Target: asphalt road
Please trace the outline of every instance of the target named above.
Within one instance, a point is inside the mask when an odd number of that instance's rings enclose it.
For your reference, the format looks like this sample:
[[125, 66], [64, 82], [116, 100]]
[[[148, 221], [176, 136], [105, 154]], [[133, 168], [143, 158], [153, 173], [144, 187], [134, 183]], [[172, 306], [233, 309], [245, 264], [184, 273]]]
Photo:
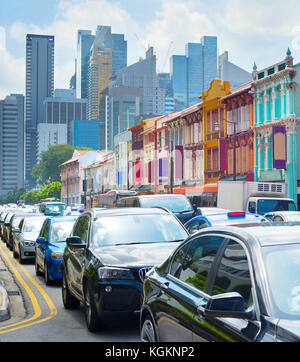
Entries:
[[105, 330], [94, 334], [89, 332], [86, 327], [84, 317], [83, 308], [81, 307], [77, 310], [65, 310], [62, 302], [61, 291], [61, 285], [58, 283], [50, 286], [46, 286], [43, 276], [36, 277], [35, 273], [34, 262], [29, 261], [22, 265], [15, 259], [4, 243], [0, 240], [0, 279], [4, 281], [8, 293], [11, 304], [11, 318], [4, 322], [0, 322], [0, 342], [140, 342], [139, 323], [139, 315], [121, 319], [117, 315], [115, 320], [111, 320]]

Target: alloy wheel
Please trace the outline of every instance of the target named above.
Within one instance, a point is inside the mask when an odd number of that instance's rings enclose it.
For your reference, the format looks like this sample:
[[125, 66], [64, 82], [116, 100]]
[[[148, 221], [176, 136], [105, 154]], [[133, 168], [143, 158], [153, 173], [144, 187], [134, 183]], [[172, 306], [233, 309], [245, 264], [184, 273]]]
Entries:
[[145, 322], [144, 320], [143, 326], [141, 332], [141, 341], [144, 342], [156, 342], [156, 336], [154, 326], [152, 322], [149, 318], [146, 318]]

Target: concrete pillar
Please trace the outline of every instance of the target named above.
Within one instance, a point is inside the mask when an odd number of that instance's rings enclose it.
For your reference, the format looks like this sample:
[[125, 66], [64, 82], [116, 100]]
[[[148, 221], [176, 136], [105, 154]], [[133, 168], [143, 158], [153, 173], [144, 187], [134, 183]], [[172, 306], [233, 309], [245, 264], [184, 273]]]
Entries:
[[271, 171], [273, 167], [272, 156], [272, 140], [271, 136], [267, 136], [266, 138], [265, 136], [265, 144], [264, 142], [265, 148], [265, 170], [270, 171]]
[[265, 155], [264, 157], [265, 152], [264, 145], [264, 139], [263, 137], [259, 137], [258, 140], [257, 150], [258, 156], [258, 178], [259, 180], [262, 171], [264, 171]]

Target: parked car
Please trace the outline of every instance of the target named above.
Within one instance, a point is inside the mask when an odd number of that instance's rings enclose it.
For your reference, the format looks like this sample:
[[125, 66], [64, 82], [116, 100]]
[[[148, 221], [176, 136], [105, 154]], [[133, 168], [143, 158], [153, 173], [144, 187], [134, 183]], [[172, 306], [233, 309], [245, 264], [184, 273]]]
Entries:
[[24, 218], [24, 214], [17, 213], [12, 215], [7, 226], [6, 227], [6, 234], [7, 234], [6, 238], [6, 242], [9, 249], [12, 250], [13, 248], [13, 239], [14, 233], [19, 230], [17, 230], [21, 220]]
[[162, 195], [145, 195], [141, 196], [127, 197], [123, 199], [118, 200], [116, 206], [119, 207], [161, 207], [166, 208], [170, 211], [174, 213], [177, 217], [183, 224], [197, 215], [200, 215], [200, 211], [198, 210], [196, 206], [192, 206], [189, 200], [185, 195], [179, 194], [170, 194]]
[[210, 215], [214, 214], [227, 213], [231, 211], [232, 210], [225, 209], [214, 207], [198, 207], [199, 213], [201, 215]]
[[35, 259], [35, 246], [36, 240], [41, 230], [43, 223], [47, 216], [36, 215], [32, 214], [33, 215], [26, 215], [21, 221], [19, 225], [19, 230], [15, 229], [14, 231], [13, 248], [13, 256], [18, 259], [20, 263], [23, 263], [25, 259]]
[[277, 225], [266, 223], [252, 226], [246, 224], [241, 227], [214, 227], [205, 229], [187, 239], [160, 265], [155, 267], [147, 274], [143, 288], [143, 303], [140, 316], [141, 326], [141, 340], [155, 342], [228, 341], [261, 342], [300, 341], [300, 299], [299, 286], [300, 260], [299, 225]]
[[300, 212], [294, 211], [279, 211], [277, 212], [271, 212], [264, 215], [269, 221], [277, 223], [294, 222], [300, 222]]
[[192, 219], [185, 224], [185, 226], [189, 233], [191, 234], [195, 233], [204, 228], [213, 226], [226, 225], [238, 225], [247, 223], [270, 222], [266, 218], [260, 215], [250, 214], [243, 212], [228, 212], [224, 213], [198, 216]]
[[5, 216], [3, 226], [2, 239], [6, 244], [8, 243], [9, 233], [10, 222], [11, 218], [14, 214], [13, 212], [10, 212]]
[[61, 280], [62, 275], [61, 272], [61, 266], [63, 253], [66, 245], [66, 240], [72, 229], [77, 218], [76, 216], [64, 216], [66, 217], [52, 218], [47, 218], [44, 222], [41, 230], [35, 244], [35, 269], [36, 275], [44, 275], [45, 279], [46, 285], [50, 284], [54, 281]]
[[87, 211], [77, 219], [70, 237], [66, 239], [67, 245], [63, 254], [62, 275], [62, 295], [63, 303], [66, 309], [77, 308], [81, 302], [84, 306], [87, 329], [92, 332], [97, 330], [112, 316], [118, 313], [127, 315], [140, 310], [142, 286], [146, 272], [150, 270], [154, 265], [159, 264], [184, 240], [189, 236], [184, 227], [174, 215], [166, 209], [156, 208], [130, 208], [122, 209], [112, 208], [110, 209], [94, 209]]

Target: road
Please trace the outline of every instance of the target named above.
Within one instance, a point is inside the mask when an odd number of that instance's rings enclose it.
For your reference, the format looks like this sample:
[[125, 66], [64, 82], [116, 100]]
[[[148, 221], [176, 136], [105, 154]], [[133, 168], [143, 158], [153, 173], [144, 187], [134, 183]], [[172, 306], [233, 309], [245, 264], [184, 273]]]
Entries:
[[105, 330], [94, 334], [89, 332], [86, 327], [84, 317], [83, 308], [81, 307], [77, 310], [65, 310], [62, 302], [61, 293], [61, 284], [57, 283], [50, 286], [46, 286], [43, 276], [35, 276], [34, 261], [28, 261], [22, 265], [13, 257], [12, 253], [0, 239], [0, 279], [4, 281], [10, 298], [12, 314], [10, 320], [0, 323], [0, 342], [140, 342], [139, 323], [139, 319], [137, 315], [121, 319], [117, 317], [111, 321]]

